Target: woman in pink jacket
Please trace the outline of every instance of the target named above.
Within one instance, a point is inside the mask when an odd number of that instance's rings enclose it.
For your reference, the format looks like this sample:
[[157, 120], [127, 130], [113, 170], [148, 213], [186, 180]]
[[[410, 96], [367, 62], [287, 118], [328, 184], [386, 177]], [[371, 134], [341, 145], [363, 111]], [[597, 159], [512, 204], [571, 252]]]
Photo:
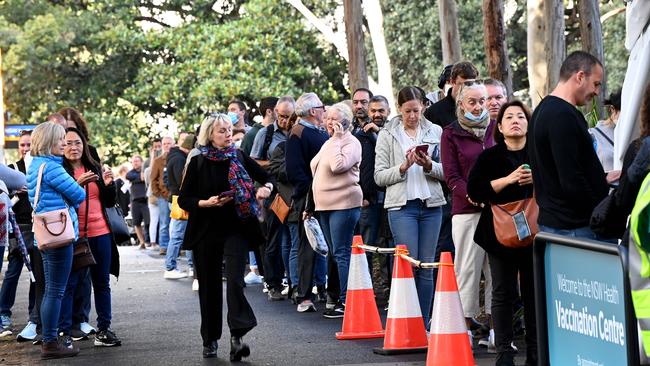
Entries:
[[335, 307], [325, 312], [324, 316], [330, 318], [337, 318], [343, 316], [346, 297], [349, 265], [351, 254], [351, 245], [355, 227], [360, 217], [360, 208], [362, 204], [362, 192], [359, 182], [359, 167], [361, 160], [361, 144], [351, 133], [353, 115], [349, 107], [343, 103], [338, 103], [328, 108], [324, 121], [327, 129], [331, 137], [322, 147], [320, 151], [313, 159], [310, 164], [313, 176], [313, 182], [312, 186], [315, 209], [319, 214], [319, 221], [337, 266], [340, 284], [340, 293], [339, 300]]

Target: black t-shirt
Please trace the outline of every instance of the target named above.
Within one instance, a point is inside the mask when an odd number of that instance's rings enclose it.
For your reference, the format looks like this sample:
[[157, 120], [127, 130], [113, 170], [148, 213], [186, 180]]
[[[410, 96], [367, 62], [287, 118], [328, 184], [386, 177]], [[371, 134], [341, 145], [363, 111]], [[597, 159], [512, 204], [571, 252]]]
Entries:
[[528, 145], [537, 201], [540, 209], [539, 224], [557, 229], [574, 229], [587, 226], [593, 209], [608, 194], [608, 186], [602, 166], [598, 159], [589, 134], [585, 118], [575, 106], [560, 98], [549, 95], [542, 100], [533, 113], [528, 130]]

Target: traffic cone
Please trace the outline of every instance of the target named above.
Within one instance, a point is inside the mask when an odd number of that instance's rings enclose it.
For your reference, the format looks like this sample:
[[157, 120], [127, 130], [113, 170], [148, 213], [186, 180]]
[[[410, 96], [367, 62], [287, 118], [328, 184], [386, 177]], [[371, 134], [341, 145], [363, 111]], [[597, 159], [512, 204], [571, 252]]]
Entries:
[[354, 339], [381, 338], [385, 335], [375, 300], [373, 287], [368, 266], [367, 258], [364, 250], [355, 246], [363, 243], [360, 235], [354, 236], [349, 269], [349, 274], [347, 288], [346, 303], [342, 331], [336, 333], [336, 338], [340, 340]]
[[474, 366], [475, 362], [473, 356], [459, 294], [452, 260], [450, 252], [442, 252], [440, 262], [449, 265], [442, 265], [439, 269], [434, 302], [426, 366], [464, 366]]
[[400, 253], [408, 253], [405, 245], [397, 245], [396, 247], [389, 305], [384, 343], [383, 348], [374, 348], [373, 353], [386, 355], [427, 352], [427, 337], [420, 307], [411, 264], [399, 256]]

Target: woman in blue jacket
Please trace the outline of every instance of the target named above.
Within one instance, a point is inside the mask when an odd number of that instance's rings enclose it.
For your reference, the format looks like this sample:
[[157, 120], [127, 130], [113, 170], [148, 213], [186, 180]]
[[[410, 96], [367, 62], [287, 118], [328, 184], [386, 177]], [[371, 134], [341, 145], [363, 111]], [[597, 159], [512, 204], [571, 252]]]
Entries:
[[[85, 191], [63, 168], [64, 141], [65, 131], [62, 126], [50, 122], [46, 122], [36, 127], [32, 134], [31, 154], [33, 158], [27, 173], [27, 184], [30, 201], [33, 205], [35, 196], [39, 170], [41, 165], [45, 165], [42, 178], [38, 203], [34, 210], [35, 214], [61, 209], [68, 207], [69, 216], [73, 224], [76, 238], [78, 234], [78, 221], [75, 209], [85, 198]], [[57, 328], [61, 307], [61, 303], [70, 274], [73, 256], [73, 246], [69, 245], [61, 248], [43, 250], [42, 254], [45, 277], [45, 291], [41, 309], [41, 316], [43, 339], [41, 354], [42, 359], [70, 357], [77, 355], [80, 350], [76, 347], [57, 340]]]

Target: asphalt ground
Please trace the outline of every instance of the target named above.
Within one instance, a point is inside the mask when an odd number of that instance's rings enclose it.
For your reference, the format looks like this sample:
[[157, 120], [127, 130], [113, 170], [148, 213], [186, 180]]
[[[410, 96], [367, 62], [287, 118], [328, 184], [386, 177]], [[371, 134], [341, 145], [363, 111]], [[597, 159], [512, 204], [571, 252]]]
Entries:
[[[202, 359], [202, 343], [199, 331], [200, 321], [198, 294], [191, 290], [191, 279], [163, 280], [163, 257], [150, 250], [141, 251], [133, 247], [120, 247], [122, 268], [119, 280], [111, 277], [113, 296], [113, 329], [122, 341], [122, 347], [108, 348], [94, 347], [92, 340], [75, 342], [82, 349], [78, 357], [61, 360], [40, 361], [40, 346], [34, 346], [30, 343], [17, 343], [14, 338], [27, 321], [27, 302], [28, 280], [24, 272], [21, 277], [13, 316], [14, 336], [0, 338], [0, 365], [192, 365], [228, 365], [229, 335], [224, 322], [224, 333], [219, 345], [218, 359]], [[342, 319], [326, 319], [321, 316], [324, 306], [320, 306], [317, 313], [296, 313], [296, 306], [287, 301], [269, 302], [260, 284], [246, 288], [246, 295], [256, 314], [258, 325], [243, 339], [250, 345], [252, 354], [242, 364], [259, 365], [424, 365], [427, 354], [385, 356], [373, 354], [373, 348], [382, 346], [383, 339], [346, 341], [337, 341], [333, 335], [341, 329]], [[481, 347], [475, 350], [476, 365], [494, 365], [494, 355], [488, 354]], [[524, 364], [523, 352], [520, 351], [517, 364]], [[95, 324], [94, 306], [91, 315], [91, 324]], [[181, 258], [181, 268], [186, 269], [186, 261]], [[381, 317], [385, 318], [386, 312], [380, 309]], [[521, 342], [516, 342], [522, 348]]]

